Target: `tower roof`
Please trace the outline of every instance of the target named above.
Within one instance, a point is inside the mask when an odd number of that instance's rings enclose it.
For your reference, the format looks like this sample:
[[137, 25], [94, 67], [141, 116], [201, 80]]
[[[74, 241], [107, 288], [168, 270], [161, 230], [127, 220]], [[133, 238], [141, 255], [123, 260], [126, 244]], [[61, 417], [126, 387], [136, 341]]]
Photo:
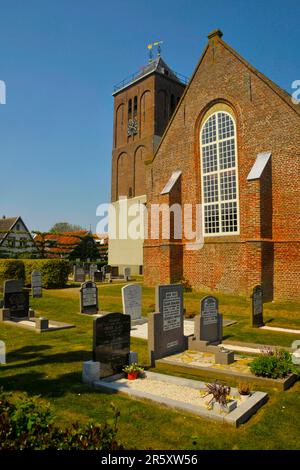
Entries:
[[180, 74], [175, 72], [167, 65], [163, 59], [159, 56], [149, 62], [146, 66], [142, 67], [142, 69], [126, 78], [114, 86], [113, 96], [114, 95], [136, 82], [140, 80], [153, 73], [158, 73], [170, 79], [183, 84], [186, 85], [188, 81], [188, 78]]

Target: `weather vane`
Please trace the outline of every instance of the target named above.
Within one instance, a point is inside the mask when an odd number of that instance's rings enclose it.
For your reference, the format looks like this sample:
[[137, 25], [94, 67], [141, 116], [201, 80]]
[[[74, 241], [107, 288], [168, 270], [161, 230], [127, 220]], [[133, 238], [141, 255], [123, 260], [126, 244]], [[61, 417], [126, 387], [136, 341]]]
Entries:
[[161, 55], [161, 44], [164, 42], [162, 41], [157, 41], [155, 42], [150, 44], [149, 43], [147, 47], [149, 52], [149, 62], [153, 61], [153, 48], [156, 47], [157, 47], [157, 57], [160, 57]]

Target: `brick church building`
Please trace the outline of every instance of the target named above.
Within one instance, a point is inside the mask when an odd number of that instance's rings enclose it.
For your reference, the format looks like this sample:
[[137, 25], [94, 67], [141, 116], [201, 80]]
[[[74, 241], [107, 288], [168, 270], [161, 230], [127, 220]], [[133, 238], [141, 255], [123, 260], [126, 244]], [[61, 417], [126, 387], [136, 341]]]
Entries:
[[[204, 244], [200, 250], [189, 250], [187, 239], [164, 239], [161, 233], [157, 239], [144, 238], [143, 255], [139, 262], [143, 264], [145, 284], [150, 285], [178, 282], [186, 278], [195, 289], [248, 295], [255, 284], [262, 284], [265, 300], [299, 300], [300, 256], [299, 240], [300, 222], [300, 105], [293, 104], [291, 96], [254, 68], [223, 40], [221, 31], [215, 30], [208, 37], [208, 43], [187, 86], [163, 63], [161, 58], [156, 60], [157, 68], [150, 64], [151, 72], [124, 87], [115, 96], [115, 123], [112, 180], [112, 199], [116, 204], [122, 195], [130, 199], [142, 196], [141, 202], [149, 208], [154, 204], [202, 205], [203, 218], [202, 225]], [[165, 187], [173, 180], [166, 192]]]

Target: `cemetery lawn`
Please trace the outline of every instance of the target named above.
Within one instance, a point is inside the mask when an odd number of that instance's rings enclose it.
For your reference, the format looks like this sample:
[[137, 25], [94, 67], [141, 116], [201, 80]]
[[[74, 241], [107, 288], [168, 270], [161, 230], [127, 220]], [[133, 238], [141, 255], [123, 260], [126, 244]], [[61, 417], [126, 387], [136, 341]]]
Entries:
[[[123, 396], [96, 392], [81, 382], [82, 361], [91, 359], [93, 318], [79, 314], [79, 288], [73, 286], [66, 289], [56, 290], [44, 290], [44, 297], [40, 299], [31, 299], [31, 305], [39, 316], [45, 316], [50, 319], [75, 324], [76, 328], [40, 334], [21, 328], [0, 324], [0, 339], [5, 341], [7, 349], [7, 365], [0, 365], [0, 386], [16, 395], [26, 392], [30, 395], [41, 395], [42, 399], [49, 401], [56, 416], [57, 425], [66, 426], [77, 420], [84, 422], [92, 419], [101, 423], [112, 415], [109, 403], [113, 402], [121, 412], [119, 427], [118, 438], [126, 448], [151, 449], [300, 449], [300, 381], [286, 392], [280, 392], [269, 389], [265, 389], [269, 394], [269, 401], [250, 421], [236, 430], [230, 426], [204, 420], [198, 417], [159, 406], [150, 402], [132, 400]], [[220, 311], [226, 318], [236, 320], [237, 324], [224, 328], [224, 335], [227, 341], [240, 341], [252, 343], [289, 346], [298, 336], [250, 328], [250, 304], [243, 298], [217, 294], [220, 302]], [[265, 303], [265, 320], [268, 325], [300, 329], [300, 304], [291, 303]], [[121, 296], [121, 284], [99, 286], [99, 305], [103, 311], [122, 311]], [[187, 316], [198, 313], [201, 294], [192, 292], [184, 295]], [[147, 341], [132, 339], [132, 350], [138, 351], [140, 364], [148, 368]], [[154, 289], [143, 287], [143, 315], [154, 311]], [[176, 374], [171, 366], [167, 373]], [[188, 379], [195, 377], [185, 374]]]

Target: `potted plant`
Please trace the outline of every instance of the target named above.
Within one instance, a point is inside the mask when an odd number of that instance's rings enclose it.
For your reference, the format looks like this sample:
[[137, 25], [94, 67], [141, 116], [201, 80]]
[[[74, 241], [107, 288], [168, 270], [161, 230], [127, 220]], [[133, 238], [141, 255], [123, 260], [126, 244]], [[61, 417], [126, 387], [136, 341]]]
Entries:
[[136, 364], [130, 364], [132, 365], [127, 365], [127, 366], [123, 368], [123, 370], [127, 375], [127, 379], [130, 380], [134, 380], [136, 379], [143, 374], [144, 370], [144, 369]]
[[241, 401], [245, 401], [246, 399], [250, 397], [251, 393], [251, 386], [249, 383], [245, 382], [240, 382], [238, 385], [238, 393], [239, 391]]
[[212, 397], [207, 404], [209, 409], [213, 409], [216, 404], [216, 408], [219, 408], [220, 411], [224, 411], [229, 412], [236, 407], [236, 401], [230, 396], [230, 392], [231, 388], [222, 384], [217, 381], [213, 382], [215, 383], [210, 384], [206, 384], [205, 394], [203, 396], [203, 391], [199, 391], [203, 398], [207, 396], [212, 395]]

